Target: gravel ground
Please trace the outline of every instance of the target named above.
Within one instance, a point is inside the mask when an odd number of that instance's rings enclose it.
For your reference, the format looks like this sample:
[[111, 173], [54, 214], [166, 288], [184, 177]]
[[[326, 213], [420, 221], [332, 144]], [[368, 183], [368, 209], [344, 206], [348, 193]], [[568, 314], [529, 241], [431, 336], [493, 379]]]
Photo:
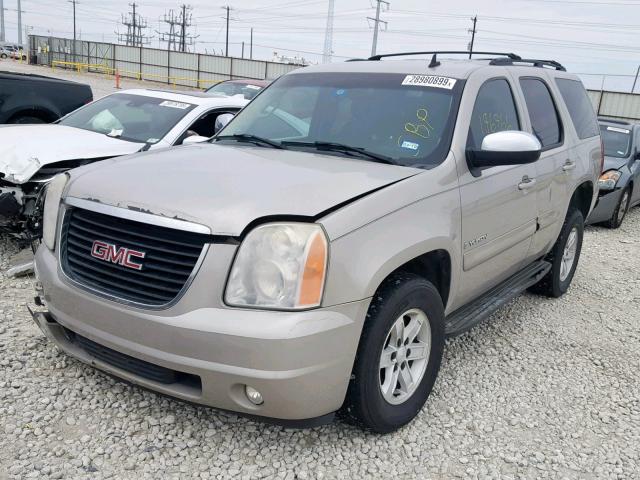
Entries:
[[[443, 367], [432, 396], [417, 419], [401, 431], [387, 436], [370, 435], [340, 423], [311, 430], [286, 430], [204, 408], [190, 406], [118, 382], [62, 354], [43, 337], [31, 321], [25, 307], [33, 294], [30, 280], [0, 278], [0, 478], [128, 479], [189, 478], [418, 478], [627, 479], [640, 477], [640, 210], [636, 208], [617, 232], [593, 226], [587, 230], [581, 263], [569, 294], [557, 301], [526, 295], [518, 298], [484, 324], [448, 343]], [[5, 239], [0, 241], [0, 268], [15, 247]]]
[[[67, 70], [59, 68], [53, 69], [43, 66], [36, 66], [8, 59], [0, 59], [0, 71], [9, 71], [23, 73], [37, 74], [74, 81], [89, 84], [93, 90], [94, 100], [116, 91], [115, 86], [115, 77], [111, 75], [90, 73], [78, 73], [72, 70]], [[195, 90], [188, 87], [173, 87], [164, 83], [152, 82], [121, 78], [121, 89], [142, 88], [155, 88], [181, 90]]]

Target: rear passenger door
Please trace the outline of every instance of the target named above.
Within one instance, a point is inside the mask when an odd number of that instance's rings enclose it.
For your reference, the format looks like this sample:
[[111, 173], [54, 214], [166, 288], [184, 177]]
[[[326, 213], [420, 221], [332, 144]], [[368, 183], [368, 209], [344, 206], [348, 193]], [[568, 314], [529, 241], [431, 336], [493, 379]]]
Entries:
[[558, 104], [546, 79], [538, 76], [519, 76], [518, 82], [527, 113], [527, 130], [538, 138], [542, 146], [542, 153], [535, 165], [536, 184], [534, 188], [537, 206], [537, 229], [527, 258], [534, 258], [547, 251], [549, 246], [554, 242], [565, 216], [570, 194], [570, 173], [576, 166], [568, 147], [572, 143], [565, 138], [565, 132], [558, 109]]
[[[492, 167], [482, 170], [480, 176], [474, 177], [469, 171], [464, 158], [459, 160], [460, 188], [462, 215], [463, 280], [459, 294], [462, 303], [477, 296], [516, 272], [523, 267], [536, 226], [536, 196], [530, 189], [535, 182], [536, 171], [535, 164]], [[521, 130], [521, 112], [518, 108], [512, 80], [505, 77], [490, 78], [477, 86], [473, 77], [468, 80], [465, 91], [477, 88], [466, 141], [466, 148], [479, 149], [486, 135], [507, 130]]]

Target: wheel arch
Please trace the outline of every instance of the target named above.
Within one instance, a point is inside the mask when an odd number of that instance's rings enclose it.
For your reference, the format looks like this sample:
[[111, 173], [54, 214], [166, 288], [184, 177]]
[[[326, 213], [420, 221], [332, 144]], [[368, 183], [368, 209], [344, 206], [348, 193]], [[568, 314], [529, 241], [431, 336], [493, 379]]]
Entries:
[[46, 123], [50, 123], [56, 120], [58, 117], [55, 113], [45, 108], [39, 107], [33, 108], [23, 108], [13, 112], [9, 118], [8, 117], [7, 123], [10, 123], [14, 120], [24, 116], [29, 116], [38, 118], [42, 119]]
[[375, 289], [377, 291], [389, 278], [398, 273], [411, 273], [419, 276], [432, 283], [439, 293], [445, 309], [450, 296], [452, 280], [452, 262], [450, 253], [445, 248], [439, 248], [428, 251], [403, 262], [378, 278], [382, 277]]
[[569, 203], [569, 211], [572, 208], [576, 208], [581, 211], [584, 219], [586, 220], [590, 213], [594, 202], [594, 187], [592, 181], [585, 181], [579, 185], [574, 191]]

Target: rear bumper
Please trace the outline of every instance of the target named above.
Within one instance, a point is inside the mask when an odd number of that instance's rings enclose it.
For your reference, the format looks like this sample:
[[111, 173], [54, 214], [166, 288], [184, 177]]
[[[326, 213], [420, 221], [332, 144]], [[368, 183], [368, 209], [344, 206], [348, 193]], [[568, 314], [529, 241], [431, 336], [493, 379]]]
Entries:
[[601, 190], [594, 208], [588, 218], [587, 224], [593, 224], [606, 221], [611, 218], [622, 193], [623, 188], [617, 188], [611, 191], [603, 191]]
[[[186, 401], [252, 416], [266, 417], [286, 424], [309, 420], [312, 425], [339, 409], [344, 401], [362, 326], [370, 300], [366, 300], [304, 312], [280, 312], [206, 307], [170, 314], [124, 306], [99, 297], [66, 283], [59, 271], [56, 256], [42, 246], [36, 256], [37, 274], [42, 286], [49, 314], [34, 314], [34, 319], [45, 335], [71, 356], [134, 384]], [[155, 366], [178, 372], [183, 380], [164, 383], [140, 374], [138, 370], [122, 368], [121, 364], [93, 354], [73, 339], [75, 334], [114, 351]], [[263, 395], [264, 403], [258, 406], [252, 404], [245, 395], [245, 384], [255, 388]]]

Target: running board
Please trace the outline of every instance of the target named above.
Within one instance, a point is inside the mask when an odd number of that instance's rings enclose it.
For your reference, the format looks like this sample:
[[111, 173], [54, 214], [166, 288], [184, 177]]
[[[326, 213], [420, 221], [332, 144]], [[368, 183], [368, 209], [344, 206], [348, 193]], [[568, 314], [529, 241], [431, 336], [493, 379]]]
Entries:
[[543, 278], [551, 268], [551, 263], [541, 260], [531, 264], [505, 281], [493, 288], [483, 295], [469, 304], [460, 308], [448, 316], [445, 323], [445, 333], [447, 337], [457, 336], [465, 332], [486, 318], [511, 300]]

